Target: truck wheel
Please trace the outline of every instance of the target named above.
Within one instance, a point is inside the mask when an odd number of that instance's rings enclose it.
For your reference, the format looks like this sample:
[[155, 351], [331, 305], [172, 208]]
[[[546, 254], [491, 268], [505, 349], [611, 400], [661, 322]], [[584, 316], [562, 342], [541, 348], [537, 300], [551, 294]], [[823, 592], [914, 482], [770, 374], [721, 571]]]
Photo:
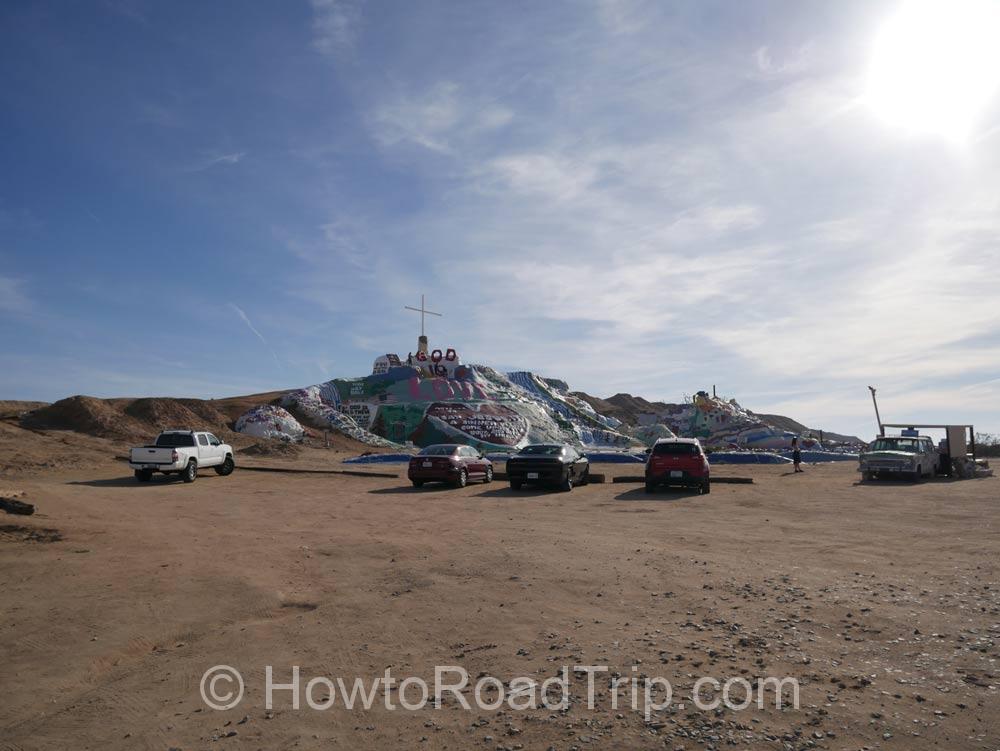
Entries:
[[876, 473], [873, 471], [866, 471], [864, 474], [864, 479], [867, 481], [875, 481], [876, 477]]
[[227, 456], [222, 464], [214, 467], [216, 473], [221, 476], [227, 476], [233, 472], [235, 468], [235, 464], [233, 459], [231, 456]]
[[468, 478], [467, 472], [464, 468], [460, 469], [455, 485], [460, 488], [466, 487]]
[[701, 487], [701, 494], [709, 494], [711, 485], [710, 484], [710, 479], [706, 478], [703, 483]]
[[560, 485], [560, 489], [565, 492], [570, 492], [573, 488], [573, 480], [571, 471], [567, 471], [566, 475], [561, 484]]
[[579, 479], [578, 484], [581, 485], [585, 485], [589, 483], [589, 466], [584, 472]]
[[189, 462], [182, 473], [182, 478], [185, 483], [193, 483], [197, 477], [197, 465], [196, 461], [192, 459]]
[[415, 479], [411, 481], [414, 488], [420, 488], [423, 486], [424, 482], [423, 480], [419, 480]]
[[655, 484], [647, 481], [645, 484], [645, 494], [652, 494], [655, 489]]
[[509, 483], [510, 489], [516, 491], [520, 491], [522, 487], [522, 482], [519, 480], [510, 480]]
[[138, 469], [134, 471], [135, 478], [139, 482], [150, 482], [152, 475], [152, 470], [144, 470]]
[[918, 466], [913, 476], [913, 480], [915, 483], [919, 483], [923, 480], [923, 476], [922, 467]]

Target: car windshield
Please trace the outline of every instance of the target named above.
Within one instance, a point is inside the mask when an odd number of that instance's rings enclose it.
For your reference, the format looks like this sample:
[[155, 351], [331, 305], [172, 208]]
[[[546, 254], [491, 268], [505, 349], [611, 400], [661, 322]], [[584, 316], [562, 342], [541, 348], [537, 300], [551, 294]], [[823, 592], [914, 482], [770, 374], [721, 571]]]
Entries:
[[164, 433], [157, 437], [155, 445], [158, 447], [191, 447], [195, 445], [194, 435], [189, 433]]
[[911, 453], [918, 453], [921, 449], [920, 443], [917, 439], [894, 438], [884, 438], [874, 441], [871, 447], [870, 451], [899, 451]]
[[425, 448], [420, 452], [420, 456], [449, 456], [454, 453], [457, 447], [454, 445], [433, 445]]
[[690, 443], [662, 443], [654, 445], [653, 452], [654, 455], [691, 455], [699, 453], [697, 445]]
[[557, 456], [561, 454], [563, 447], [558, 445], [531, 445], [523, 448], [520, 452], [523, 455], [542, 455]]

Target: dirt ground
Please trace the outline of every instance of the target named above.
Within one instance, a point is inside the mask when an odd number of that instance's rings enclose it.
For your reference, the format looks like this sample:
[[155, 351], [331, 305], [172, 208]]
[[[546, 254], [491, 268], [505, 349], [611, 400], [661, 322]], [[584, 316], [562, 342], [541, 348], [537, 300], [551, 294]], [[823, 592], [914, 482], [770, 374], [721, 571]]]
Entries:
[[[669, 491], [646, 497], [640, 485], [594, 484], [565, 493], [512, 492], [503, 484], [413, 489], [400, 479], [239, 471], [225, 479], [205, 470], [194, 485], [160, 478], [139, 486], [123, 464], [106, 461], [41, 467], [0, 478], [0, 493], [38, 504], [34, 517], [0, 515], [0, 659], [4, 700], [0, 705], [0, 749], [548, 749], [651, 748], [1000, 749], [1000, 539], [996, 525], [1000, 480], [858, 484], [853, 465], [812, 466], [799, 476], [780, 466], [718, 467], [715, 474], [753, 476], [754, 485], [715, 485], [709, 496]], [[586, 676], [571, 676], [567, 709], [493, 709], [463, 708], [455, 696], [417, 710], [387, 710], [380, 691], [371, 710], [345, 708], [336, 689], [331, 709], [311, 709], [304, 700], [310, 678], [342, 679], [420, 676], [433, 685], [435, 665], [462, 666], [473, 684], [482, 675], [543, 681], [574, 665], [608, 666], [596, 681], [596, 705], [586, 706]], [[775, 709], [773, 694], [763, 708], [700, 710], [691, 701], [692, 684], [699, 678], [795, 678], [800, 684], [800, 707]], [[246, 685], [241, 704], [223, 712], [206, 707], [199, 688], [206, 669], [222, 664], [238, 669]], [[643, 716], [642, 676], [666, 678], [674, 689], [672, 706]], [[265, 705], [266, 666], [271, 665], [276, 684], [292, 681], [292, 666], [300, 667], [301, 707], [293, 710], [290, 690], [276, 691], [271, 711]], [[640, 681], [639, 709], [633, 709], [626, 681], [613, 709], [609, 681], [615, 672]], [[322, 461], [308, 451], [289, 462], [299, 467]], [[245, 464], [279, 464], [281, 457], [247, 457]], [[637, 465], [603, 467], [611, 475], [635, 473]], [[329, 691], [316, 683], [316, 703]]]

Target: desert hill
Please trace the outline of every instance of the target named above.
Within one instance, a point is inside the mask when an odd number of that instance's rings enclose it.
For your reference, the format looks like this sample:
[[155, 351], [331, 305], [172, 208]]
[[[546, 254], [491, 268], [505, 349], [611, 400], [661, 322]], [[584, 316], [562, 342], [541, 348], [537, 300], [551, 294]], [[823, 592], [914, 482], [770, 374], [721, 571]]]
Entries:
[[[161, 430], [173, 428], [209, 429], [223, 440], [252, 455], [271, 455], [284, 449], [234, 431], [232, 426], [238, 416], [255, 405], [274, 402], [285, 392], [272, 392], [212, 400], [181, 398], [121, 398], [103, 399], [81, 395], [72, 396], [54, 403], [0, 400], [0, 474], [7, 475], [50, 469], [105, 464], [125, 454], [129, 447], [151, 441]], [[336, 454], [353, 455], [372, 449], [368, 446], [343, 435], [330, 435], [329, 448]], [[306, 438], [307, 445], [326, 446], [326, 440], [314, 433]]]

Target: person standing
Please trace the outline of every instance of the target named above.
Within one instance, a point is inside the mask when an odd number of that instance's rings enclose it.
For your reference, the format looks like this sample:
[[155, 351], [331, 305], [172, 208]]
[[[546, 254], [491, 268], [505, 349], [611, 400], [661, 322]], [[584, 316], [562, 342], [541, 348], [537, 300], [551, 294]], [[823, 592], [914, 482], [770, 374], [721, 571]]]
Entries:
[[792, 456], [795, 474], [805, 471], [801, 468], [801, 454], [798, 442], [798, 438], [794, 437], [792, 440]]

